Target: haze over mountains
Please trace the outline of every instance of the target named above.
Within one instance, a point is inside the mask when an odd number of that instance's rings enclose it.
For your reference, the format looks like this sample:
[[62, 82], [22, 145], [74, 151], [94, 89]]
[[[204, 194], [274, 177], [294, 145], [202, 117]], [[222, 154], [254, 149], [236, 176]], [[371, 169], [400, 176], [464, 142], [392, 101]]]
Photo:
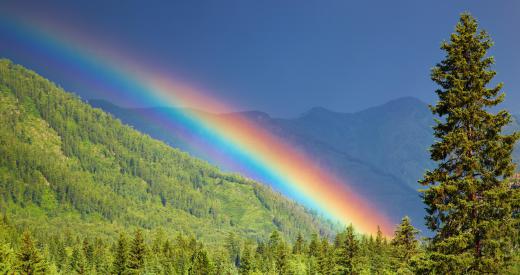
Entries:
[[[433, 130], [434, 120], [427, 104], [413, 97], [405, 97], [394, 100], [382, 105], [373, 107], [354, 113], [346, 113], [336, 112], [320, 107], [313, 108], [296, 118], [286, 119], [272, 117], [264, 112], [256, 111], [222, 114], [203, 114], [223, 118], [239, 115], [246, 117], [293, 144], [315, 158], [318, 163], [347, 180], [348, 184], [383, 210], [396, 222], [405, 214], [411, 217], [415, 225], [424, 230], [423, 220], [424, 212], [418, 189], [422, 188], [417, 182], [422, 176], [425, 170], [434, 166], [429, 157], [428, 147], [433, 143]], [[148, 108], [142, 109], [122, 108], [105, 101], [90, 100], [89, 103], [110, 113], [139, 130], [180, 149], [185, 150], [196, 156], [211, 160], [187, 144], [173, 131], [168, 131], [159, 125], [143, 120], [141, 113], [160, 111], [161, 108]], [[516, 121], [507, 130], [520, 129]], [[516, 150], [513, 158], [518, 163], [520, 153]], [[222, 169], [232, 169], [227, 166]]]
[[242, 238], [261, 239], [277, 229], [286, 239], [294, 239], [300, 233], [308, 237], [313, 233], [318, 232], [325, 236], [333, 236], [333, 226], [293, 201], [289, 200], [266, 186], [234, 174], [223, 173], [214, 166], [155, 140], [132, 129], [101, 110], [95, 109], [33, 72], [4, 59], [0, 59], [0, 156], [0, 213], [7, 215], [15, 226], [28, 226], [37, 230], [42, 237], [51, 232], [68, 231], [96, 236], [115, 237], [117, 230], [139, 228], [150, 230], [160, 229], [170, 234], [181, 233], [191, 234], [210, 243], [222, 243], [231, 232]]

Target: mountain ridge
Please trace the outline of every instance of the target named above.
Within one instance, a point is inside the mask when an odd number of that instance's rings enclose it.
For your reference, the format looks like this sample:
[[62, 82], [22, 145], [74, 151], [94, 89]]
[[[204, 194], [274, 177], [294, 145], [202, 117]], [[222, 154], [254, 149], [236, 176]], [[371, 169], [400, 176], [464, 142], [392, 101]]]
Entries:
[[[422, 188], [417, 182], [426, 170], [431, 168], [434, 164], [429, 158], [428, 148], [433, 142], [433, 116], [426, 103], [414, 97], [409, 96], [395, 99], [386, 103], [355, 112], [347, 113], [333, 111], [322, 107], [314, 107], [294, 118], [277, 118], [263, 112], [254, 111], [236, 112], [221, 114], [206, 114], [218, 117], [241, 116], [266, 129], [314, 157], [317, 162], [346, 180], [348, 184], [367, 199], [378, 202], [378, 207], [385, 210], [396, 221], [402, 216], [407, 215], [411, 216], [415, 225], [426, 232], [423, 222], [424, 211], [418, 190]], [[136, 126], [131, 109], [121, 108], [116, 115], [126, 123]], [[145, 131], [160, 138], [162, 131], [147, 125]], [[181, 143], [168, 137], [162, 137], [173, 146], [183, 148]], [[516, 119], [509, 127], [508, 131], [519, 129]], [[520, 152], [517, 148], [515, 152], [515, 161], [519, 161]], [[196, 157], [206, 158], [202, 154]], [[184, 150], [190, 151], [189, 147]]]
[[214, 166], [134, 130], [100, 109], [91, 107], [72, 94], [65, 92], [51, 82], [31, 71], [3, 59], [0, 63], [0, 151], [4, 157], [0, 161], [0, 211], [5, 213], [20, 226], [29, 226], [42, 232], [70, 229], [78, 233], [87, 231], [96, 235], [115, 237], [117, 231], [123, 228], [161, 229], [169, 233], [179, 232], [192, 234], [210, 243], [222, 243], [230, 232], [244, 239], [263, 239], [274, 230], [279, 230], [286, 239], [294, 239], [300, 232], [308, 237], [315, 232], [331, 237], [335, 231], [334, 226], [307, 209], [263, 185], [235, 174], [223, 173]]
[[[365, 120], [369, 119], [379, 119], [382, 115], [373, 115], [372, 112], [387, 109], [403, 109], [401, 105], [413, 105], [411, 110], [422, 101], [408, 97], [402, 99], [398, 99], [385, 105], [372, 107], [367, 110], [351, 113], [343, 113], [332, 111], [322, 107], [314, 108], [295, 118], [290, 119], [274, 118], [263, 112], [251, 111], [220, 114], [205, 113], [218, 119], [223, 119], [236, 116], [245, 117], [253, 123], [269, 131], [313, 157], [321, 167], [327, 169], [345, 179], [352, 188], [369, 200], [378, 202], [377, 206], [389, 215], [396, 222], [404, 215], [410, 215], [418, 227], [424, 229], [422, 225], [423, 210], [419, 195], [416, 191], [418, 186], [414, 186], [402, 180], [402, 175], [396, 174], [389, 169], [382, 169], [379, 163], [363, 156], [363, 151], [356, 151], [351, 149], [357, 147], [364, 148], [368, 146], [375, 147], [369, 143], [381, 143], [376, 140], [371, 141], [363, 136], [374, 136], [370, 131], [366, 133], [357, 129], [368, 124]], [[195, 156], [211, 160], [184, 145], [181, 140], [166, 134], [167, 130], [148, 123], [143, 123], [136, 109], [117, 108], [104, 110], [119, 118], [124, 122], [168, 143], [191, 153]], [[103, 105], [93, 101], [92, 106], [103, 108]], [[341, 140], [348, 140], [350, 144], [341, 144]], [[426, 133], [430, 139], [430, 130], [426, 130]], [[414, 209], [412, 212], [404, 209]], [[399, 116], [391, 118], [397, 120]]]

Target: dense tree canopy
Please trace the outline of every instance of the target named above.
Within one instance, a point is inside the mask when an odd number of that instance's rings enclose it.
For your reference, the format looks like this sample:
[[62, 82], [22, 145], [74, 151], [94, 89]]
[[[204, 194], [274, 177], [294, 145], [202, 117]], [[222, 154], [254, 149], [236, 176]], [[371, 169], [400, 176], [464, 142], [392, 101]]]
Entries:
[[229, 232], [233, 232], [240, 238], [261, 238], [277, 229], [285, 237], [295, 238], [298, 233], [308, 236], [313, 232], [331, 236], [334, 227], [321, 218], [263, 185], [233, 174], [222, 173], [217, 168], [153, 139], [134, 130], [100, 110], [95, 109], [36, 74], [7, 60], [0, 60], [0, 165], [0, 211], [7, 214], [16, 222], [20, 221], [41, 228], [43, 233], [55, 229], [84, 231], [90, 234], [96, 232], [101, 236], [108, 234], [115, 239], [120, 228], [154, 229], [159, 227], [170, 233], [185, 232], [193, 233], [210, 243], [223, 242]]

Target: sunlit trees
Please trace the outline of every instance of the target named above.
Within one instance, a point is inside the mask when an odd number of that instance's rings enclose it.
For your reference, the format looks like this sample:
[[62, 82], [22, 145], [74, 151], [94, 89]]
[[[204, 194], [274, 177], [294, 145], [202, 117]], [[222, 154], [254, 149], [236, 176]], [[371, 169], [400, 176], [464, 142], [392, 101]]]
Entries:
[[350, 224], [339, 239], [337, 239], [336, 250], [336, 271], [340, 274], [349, 274], [353, 273], [355, 265], [355, 258], [357, 255], [359, 248], [359, 242], [355, 234], [352, 224]]
[[0, 243], [0, 274], [10, 274], [14, 272], [16, 265], [16, 255], [10, 244]]
[[390, 243], [392, 248], [392, 255], [394, 259], [394, 264], [396, 267], [395, 269], [400, 271], [401, 274], [407, 272], [411, 274], [412, 272], [410, 264], [414, 256], [416, 256], [419, 252], [419, 242], [417, 238], [419, 231], [413, 227], [409, 218], [410, 217], [405, 216], [397, 227], [395, 231], [394, 236]]
[[133, 273], [138, 274], [142, 272], [145, 267], [145, 263], [147, 251], [142, 234], [142, 230], [136, 229], [135, 234], [130, 246], [129, 254], [128, 259], [128, 267]]
[[436, 263], [435, 272], [445, 274], [478, 273], [499, 273], [511, 261], [513, 223], [512, 210], [512, 192], [505, 179], [511, 175], [515, 167], [511, 159], [513, 146], [518, 138], [518, 134], [504, 135], [501, 130], [512, 120], [510, 114], [504, 110], [493, 113], [490, 109], [503, 101], [505, 95], [500, 93], [502, 83], [490, 88], [487, 87], [496, 73], [491, 68], [494, 62], [492, 57], [487, 56], [487, 52], [493, 43], [486, 32], [478, 29], [478, 24], [471, 15], [463, 13], [449, 42], [444, 42], [440, 48], [446, 52], [445, 58], [432, 69], [431, 79], [441, 87], [436, 92], [440, 100], [432, 108], [433, 113], [441, 118], [434, 128], [436, 141], [431, 148], [431, 158], [439, 164], [436, 169], [426, 172], [421, 183], [428, 187], [423, 193], [424, 202], [427, 206], [427, 225], [435, 234], [431, 241], [430, 252], [432, 260]]
[[35, 245], [32, 238], [30, 233], [27, 231], [25, 231], [22, 236], [21, 242], [21, 246], [17, 256], [17, 265], [16, 270], [22, 274], [44, 274], [48, 267], [47, 263]]
[[120, 233], [119, 238], [117, 241], [115, 249], [113, 267], [113, 273], [118, 274], [126, 274], [126, 273], [128, 269], [129, 261], [129, 247], [128, 240], [125, 233]]

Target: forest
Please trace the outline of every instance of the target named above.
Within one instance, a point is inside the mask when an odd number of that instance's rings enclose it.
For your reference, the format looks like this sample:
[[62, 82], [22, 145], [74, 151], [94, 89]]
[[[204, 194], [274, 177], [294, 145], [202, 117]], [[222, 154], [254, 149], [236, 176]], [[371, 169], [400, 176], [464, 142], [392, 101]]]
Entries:
[[441, 47], [447, 56], [432, 69], [431, 78], [438, 86], [438, 102], [430, 109], [440, 118], [434, 128], [436, 140], [430, 150], [432, 160], [437, 161], [437, 167], [423, 175], [421, 193], [426, 209], [425, 220], [430, 232], [419, 232], [405, 216], [395, 228], [393, 236], [384, 236], [380, 229], [374, 236], [358, 233], [353, 226], [334, 223], [263, 185], [235, 174], [224, 173], [215, 167], [140, 133], [100, 110], [96, 109], [37, 74], [5, 59], [0, 60], [0, 185], [0, 274], [484, 274], [520, 274], [520, 184], [510, 155], [520, 134], [502, 134], [502, 128], [512, 121], [508, 111], [488, 111], [503, 101], [502, 84], [487, 88], [496, 73], [491, 69], [494, 59], [486, 55], [492, 43], [487, 33], [478, 29], [477, 21], [470, 14], [462, 14], [454, 34]]
[[314, 234], [307, 240], [300, 234], [293, 240], [285, 240], [278, 231], [274, 231], [264, 240], [254, 242], [250, 240], [242, 241], [231, 232], [219, 246], [208, 246], [193, 237], [180, 234], [173, 236], [167, 236], [164, 231], [158, 230], [147, 234], [138, 229], [133, 232], [121, 232], [117, 238], [111, 241], [100, 238], [82, 237], [74, 232], [66, 231], [47, 236], [44, 240], [37, 240], [27, 231], [20, 234], [10, 222], [8, 217], [4, 216], [0, 229], [0, 238], [11, 241], [0, 245], [0, 272], [5, 275], [15, 271], [24, 274], [213, 274], [400, 274], [413, 274], [427, 269], [424, 265], [424, 249], [416, 238], [418, 233], [411, 225], [408, 218], [404, 218], [390, 242], [380, 231], [376, 236], [358, 235], [351, 225], [337, 235], [332, 241]]

